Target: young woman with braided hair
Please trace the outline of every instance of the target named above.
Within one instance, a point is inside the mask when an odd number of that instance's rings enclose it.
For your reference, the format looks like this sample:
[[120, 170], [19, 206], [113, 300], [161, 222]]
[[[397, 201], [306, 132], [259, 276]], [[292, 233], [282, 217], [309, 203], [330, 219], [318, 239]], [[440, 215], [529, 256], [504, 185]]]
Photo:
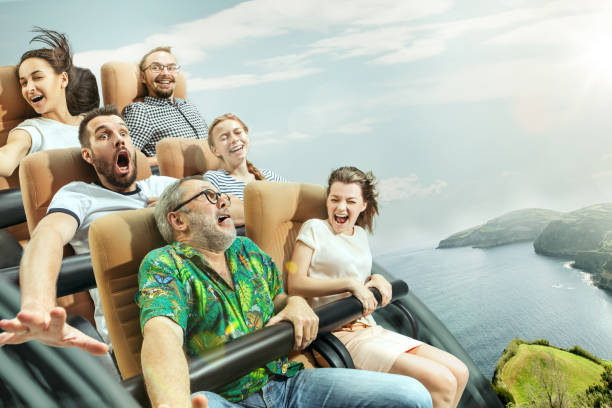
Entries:
[[90, 70], [73, 66], [70, 48], [65, 35], [54, 31], [36, 27], [34, 32], [39, 33], [30, 42], [40, 42], [50, 47], [31, 50], [23, 54], [17, 67], [17, 76], [23, 97], [39, 116], [22, 122], [9, 133], [6, 144], [0, 148], [0, 176], [7, 177], [11, 175], [25, 156], [38, 151], [69, 147], [80, 147], [78, 139], [78, 126], [82, 119], [80, 115], [99, 106], [99, 95], [95, 77]]
[[223, 160], [224, 168], [212, 171], [207, 171], [205, 175], [214, 186], [221, 192], [229, 194], [231, 199], [231, 215], [239, 234], [244, 234], [244, 216], [243, 193], [245, 185], [256, 180], [279, 181], [286, 181], [284, 178], [269, 170], [256, 168], [247, 158], [249, 143], [248, 127], [242, 120], [232, 113], [227, 113], [214, 119], [209, 126], [208, 133], [208, 143], [211, 150], [215, 155]]
[[434, 407], [456, 407], [467, 383], [469, 373], [467, 367], [453, 355], [419, 341], [379, 327], [370, 314], [376, 309], [377, 302], [368, 287], [376, 287], [382, 295], [382, 306], [386, 306], [391, 298], [391, 285], [382, 275], [371, 275], [372, 256], [370, 250], [366, 230], [372, 233], [374, 216], [378, 214], [376, 182], [372, 172], [366, 173], [354, 167], [342, 167], [333, 171], [329, 177], [326, 203], [328, 216], [326, 220], [312, 219], [304, 223], [297, 237], [291, 261], [287, 265], [288, 294], [310, 298], [313, 308], [351, 294], [360, 300], [363, 306], [363, 317], [333, 332], [346, 347], [353, 359], [356, 368], [407, 375], [418, 380], [430, 391]]

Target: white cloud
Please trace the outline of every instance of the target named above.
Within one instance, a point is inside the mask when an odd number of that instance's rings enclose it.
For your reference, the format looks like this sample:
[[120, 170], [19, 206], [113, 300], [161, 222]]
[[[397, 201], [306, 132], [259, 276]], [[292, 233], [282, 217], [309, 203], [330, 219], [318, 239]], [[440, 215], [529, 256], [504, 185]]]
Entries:
[[287, 139], [290, 140], [305, 140], [313, 138], [311, 137], [313, 136], [300, 132], [296, 131], [292, 131], [287, 135]]
[[438, 180], [428, 186], [422, 186], [418, 178], [414, 173], [406, 177], [397, 177], [378, 180], [378, 188], [381, 202], [389, 201], [409, 199], [414, 197], [421, 198], [441, 193], [448, 185], [444, 180]]
[[611, 179], [612, 177], [612, 170], [608, 170], [610, 171], [605, 171], [599, 172], [592, 174], [592, 178], [595, 179]]
[[378, 121], [371, 118], [365, 118], [359, 121], [349, 122], [344, 124], [332, 130], [328, 133], [355, 134], [361, 134], [370, 132], [373, 130], [372, 125]]
[[298, 68], [294, 70], [276, 71], [260, 75], [254, 74], [238, 74], [221, 77], [199, 78], [189, 78], [189, 87], [190, 91], [199, 91], [237, 88], [247, 86], [251, 86], [271, 82], [291, 80], [315, 74], [321, 72], [321, 69], [315, 68]]
[[116, 60], [136, 60], [147, 50], [162, 44], [175, 46], [176, 55], [182, 64], [186, 64], [201, 61], [209, 50], [232, 45], [241, 42], [282, 35], [292, 31], [314, 30], [324, 32], [333, 27], [351, 24], [359, 26], [400, 23], [447, 11], [451, 5], [451, 0], [433, 0], [426, 2], [399, 2], [392, 0], [372, 2], [368, 0], [344, 0], [331, 2], [324, 0], [312, 0], [305, 2], [301, 0], [254, 0], [239, 4], [202, 19], [172, 26], [167, 32], [153, 35], [146, 38], [142, 42], [111, 50], [93, 50], [77, 54], [74, 61], [81, 65], [89, 67], [98, 66], [107, 61]]
[[[311, 139], [313, 136], [301, 132], [293, 131], [284, 136], [277, 136], [279, 132], [271, 131], [266, 131], [262, 132], [258, 132], [255, 137], [251, 137], [251, 145], [265, 145], [284, 144], [288, 143], [292, 141], [301, 141]], [[265, 136], [262, 139], [261, 136]]]

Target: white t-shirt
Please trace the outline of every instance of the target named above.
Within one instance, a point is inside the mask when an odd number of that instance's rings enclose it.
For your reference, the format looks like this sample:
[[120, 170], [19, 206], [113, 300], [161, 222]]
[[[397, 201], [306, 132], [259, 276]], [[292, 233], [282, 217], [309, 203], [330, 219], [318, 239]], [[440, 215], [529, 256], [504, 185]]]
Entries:
[[28, 154], [46, 150], [73, 147], [80, 147], [78, 136], [78, 126], [68, 125], [48, 118], [40, 117], [25, 120], [13, 129], [21, 129], [27, 131], [31, 138], [31, 147]]
[[[319, 219], [312, 219], [305, 222], [302, 226], [296, 240], [301, 242], [313, 249], [313, 253], [308, 273], [310, 277], [322, 279], [329, 278], [353, 278], [365, 283], [367, 277], [371, 275], [372, 257], [370, 250], [366, 231], [359, 226], [355, 226], [353, 235], [342, 234], [335, 234], [327, 221]], [[317, 307], [345, 297], [350, 294], [338, 294], [328, 296], [312, 298], [312, 306]], [[374, 325], [374, 319], [370, 316], [366, 316], [366, 323]]]
[[[91, 224], [94, 220], [101, 216], [119, 211], [146, 208], [148, 198], [159, 197], [168, 185], [173, 183], [177, 179], [163, 176], [153, 176], [136, 182], [136, 191], [125, 193], [115, 192], [95, 183], [72, 182], [62, 187], [54, 196], [48, 208], [47, 214], [58, 212], [65, 213], [74, 217], [78, 224], [77, 230], [70, 243], [76, 254], [89, 253], [88, 236], [88, 231]], [[94, 302], [95, 310], [94, 317], [98, 331], [107, 344], [111, 344], [104, 318], [101, 302], [96, 289], [91, 289], [90, 293]]]
[[152, 176], [136, 182], [136, 190], [132, 192], [121, 193], [110, 190], [96, 183], [72, 182], [62, 187], [54, 196], [48, 208], [47, 213], [62, 212], [72, 216], [77, 220], [78, 228], [70, 244], [74, 249], [76, 254], [89, 253], [88, 236], [88, 231], [91, 224], [98, 217], [118, 211], [145, 208], [149, 198], [159, 197], [166, 187], [177, 179], [161, 176]]

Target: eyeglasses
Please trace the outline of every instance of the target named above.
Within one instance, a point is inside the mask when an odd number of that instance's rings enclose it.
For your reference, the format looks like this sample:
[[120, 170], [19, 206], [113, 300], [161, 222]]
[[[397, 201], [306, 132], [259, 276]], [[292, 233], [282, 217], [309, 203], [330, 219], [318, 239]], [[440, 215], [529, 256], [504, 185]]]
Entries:
[[212, 204], [217, 204], [220, 198], [228, 202], [228, 208], [231, 204], [231, 201], [229, 195], [225, 193], [221, 193], [210, 189], [204, 189], [204, 190], [196, 194], [190, 198], [176, 206], [172, 211], [173, 212], [177, 211], [185, 205], [202, 195], [204, 195], [208, 201]]
[[143, 71], [150, 69], [152, 72], [157, 73], [162, 72], [165, 68], [170, 73], [172, 73], [179, 72], [181, 67], [180, 65], [172, 64], [167, 65], [163, 65], [158, 63], [153, 63], [143, 69]]

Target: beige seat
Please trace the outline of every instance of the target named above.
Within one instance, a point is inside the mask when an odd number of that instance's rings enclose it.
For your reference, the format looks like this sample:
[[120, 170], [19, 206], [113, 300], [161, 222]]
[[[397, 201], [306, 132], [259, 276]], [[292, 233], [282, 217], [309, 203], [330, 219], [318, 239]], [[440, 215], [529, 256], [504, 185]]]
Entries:
[[262, 250], [270, 255], [276, 264], [283, 272], [283, 279], [286, 287], [286, 262], [290, 260], [297, 235], [303, 222], [312, 218], [326, 219], [326, 190], [323, 186], [311, 184], [293, 183], [285, 183], [258, 181], [247, 184], [244, 191], [246, 235], [254, 241]]
[[[26, 102], [22, 97], [21, 90], [17, 77], [16, 66], [0, 66], [0, 146], [4, 146], [7, 140], [8, 134], [13, 128], [26, 119], [37, 116], [36, 112]], [[26, 223], [6, 228], [12, 236], [23, 244], [29, 237]], [[0, 190], [11, 188], [19, 188], [19, 173], [17, 169], [10, 178], [0, 177]]]
[[[45, 215], [52, 198], [61, 187], [73, 181], [93, 182], [98, 178], [92, 166], [83, 160], [81, 156], [80, 148], [67, 148], [38, 152], [24, 158], [20, 165], [19, 176], [22, 182], [21, 187], [28, 228], [31, 233]], [[66, 296], [58, 300], [58, 304], [66, 307], [69, 312], [80, 315], [92, 321], [91, 310], [91, 304], [89, 296], [85, 291], [78, 294]], [[143, 153], [137, 152], [138, 179], [143, 179], [151, 176], [151, 172]], [[64, 249], [64, 256], [69, 256], [75, 253], [68, 244]]]
[[223, 168], [223, 161], [212, 153], [209, 147], [206, 139], [199, 140], [195, 139], [167, 138], [158, 142], [156, 147], [159, 166], [160, 174], [166, 176], [181, 178], [197, 174], [202, 174], [209, 170], [215, 170]]
[[[101, 68], [101, 84], [104, 104], [113, 104], [122, 112], [126, 105], [144, 100], [146, 93], [145, 85], [140, 81], [140, 70], [138, 64], [133, 62], [124, 62], [112, 61], [104, 64]], [[186, 96], [186, 82], [183, 74], [179, 72], [176, 81], [175, 96], [184, 99]]]
[[[142, 339], [139, 323], [139, 310], [133, 299], [138, 290], [137, 272], [141, 261], [148, 252], [165, 244], [157, 229], [152, 208], [114, 213], [97, 219], [90, 227], [89, 238], [93, 269], [116, 359], [123, 379], [127, 379], [141, 373], [140, 354]], [[280, 265], [290, 256], [295, 238], [302, 222], [310, 218], [325, 216], [325, 188], [315, 185], [291, 183], [252, 182], [245, 188], [245, 198], [248, 202], [247, 218], [251, 221], [246, 233]], [[312, 367], [314, 363], [310, 356], [300, 355], [294, 358]]]
[[139, 323], [139, 310], [133, 298], [138, 290], [138, 271], [140, 263], [148, 252], [165, 244], [157, 229], [152, 208], [147, 209], [126, 211], [108, 215], [95, 220], [90, 227], [89, 236], [92, 263], [99, 293], [116, 359], [122, 378], [127, 379], [141, 373], [140, 352], [142, 341]]
[[[313, 218], [326, 218], [326, 189], [322, 186], [310, 184], [257, 181], [248, 184], [244, 189], [246, 236], [253, 240], [263, 251], [270, 255], [283, 274], [283, 279], [286, 291], [287, 273], [286, 263], [291, 259], [296, 237], [304, 221]], [[309, 368], [317, 366], [312, 354], [308, 353], [294, 353], [289, 357], [295, 361], [299, 361]]]

